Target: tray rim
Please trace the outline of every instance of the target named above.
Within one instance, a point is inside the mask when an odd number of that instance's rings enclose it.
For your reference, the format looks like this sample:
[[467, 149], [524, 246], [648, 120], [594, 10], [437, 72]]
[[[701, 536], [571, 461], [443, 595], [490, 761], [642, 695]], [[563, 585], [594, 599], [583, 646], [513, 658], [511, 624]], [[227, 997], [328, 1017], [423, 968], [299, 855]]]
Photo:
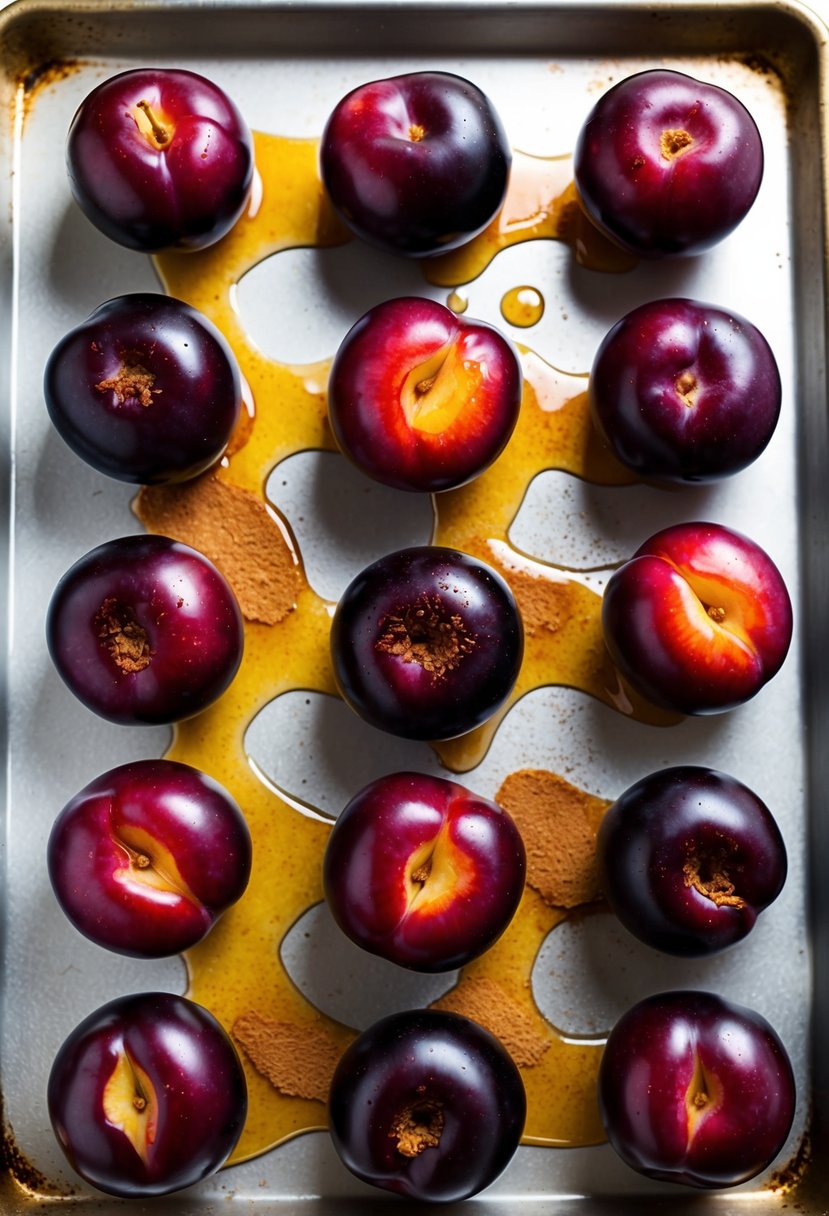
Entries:
[[[829, 97], [829, 26], [819, 14], [799, 0], [657, 0], [590, 0], [487, 0], [485, 22], [537, 15], [586, 20], [611, 12], [625, 18], [670, 16], [672, 21], [700, 18], [723, 23], [736, 22], [729, 39], [739, 41], [751, 17], [785, 23], [803, 39], [800, 50], [813, 55], [821, 153], [815, 172], [819, 185], [817, 232], [821, 239], [820, 273], [798, 309], [825, 302], [829, 277], [827, 218], [829, 214], [829, 135], [826, 128]], [[215, 14], [249, 18], [267, 15], [316, 22], [329, 14], [342, 18], [383, 13], [390, 16], [422, 12], [438, 0], [239, 0], [115, 0], [107, 6], [107, 16], [113, 20], [164, 21]], [[102, 18], [100, 0], [14, 0], [0, 11], [0, 96], [24, 87], [24, 68], [34, 73], [45, 61], [26, 60], [17, 41], [20, 26], [42, 24], [63, 33], [63, 22], [85, 17]], [[8, 572], [13, 540], [13, 475], [7, 404], [14, 391], [14, 359], [0, 381], [0, 500], [6, 508], [9, 527], [0, 531], [0, 567]], [[808, 870], [812, 929], [812, 968], [816, 990], [822, 973], [829, 977], [829, 893], [822, 891], [813, 867]], [[829, 1050], [813, 1038], [815, 1074], [812, 1097], [812, 1154], [817, 1158], [829, 1138]], [[563, 1214], [588, 1210], [592, 1214], [664, 1208], [666, 1197], [645, 1198], [641, 1196], [603, 1201], [587, 1196], [557, 1205]], [[812, 1216], [829, 1213], [829, 1176], [816, 1182], [810, 1170], [796, 1192], [799, 1210]], [[806, 717], [815, 734], [829, 725], [829, 673], [807, 688]], [[804, 572], [813, 568], [810, 558], [821, 551], [822, 536], [829, 536], [829, 504], [825, 502], [802, 539]], [[3, 219], [12, 238], [8, 252], [0, 251], [0, 292], [11, 281], [11, 299], [16, 288], [15, 212], [10, 205]], [[814, 756], [815, 745], [807, 748], [808, 806], [820, 805], [816, 795], [829, 779], [829, 761]], [[480, 0], [441, 0], [440, 19], [482, 17]], [[816, 618], [829, 590], [822, 585], [803, 588], [806, 619]], [[367, 1208], [374, 1212], [400, 1210], [380, 1199], [370, 1203], [345, 1201], [336, 1205], [341, 1216]], [[829, 830], [810, 814], [810, 842], [821, 851], [829, 847]], [[7, 650], [10, 618], [8, 586], [0, 601], [0, 629]], [[465, 1203], [458, 1211], [484, 1213], [504, 1204], [496, 1200]], [[825, 486], [825, 478], [804, 449], [807, 480]], [[41, 1203], [28, 1201], [10, 1211], [25, 1213], [50, 1209], [62, 1199]], [[0, 159], [9, 141], [13, 148], [18, 133], [5, 121], [0, 136]], [[823, 307], [819, 356], [829, 350], [829, 320]], [[712, 1205], [725, 1215], [733, 1211], [726, 1192], [711, 1195]], [[0, 964], [4, 958], [7, 927], [4, 907], [0, 906]], [[699, 1212], [698, 1204], [678, 1197], [670, 1206], [678, 1212]], [[0, 1145], [0, 1174], [8, 1174], [11, 1167], [9, 1145]], [[800, 335], [798, 355], [816, 356], [810, 335]], [[97, 1200], [74, 1204], [77, 1213], [108, 1210]], [[0, 698], [8, 711], [5, 663], [0, 668]], [[6, 805], [0, 845], [0, 864], [5, 868], [5, 829], [9, 811]], [[0, 716], [0, 747], [7, 752], [6, 713]], [[761, 1202], [758, 1211], [777, 1210], [778, 1203], [771, 1194], [768, 1208]], [[15, 59], [15, 76], [6, 71], [5, 56]], [[252, 48], [251, 54], [268, 54], [269, 44]], [[0, 299], [0, 331], [5, 325], [5, 306]], [[7, 334], [0, 332], [0, 357], [4, 354]], [[14, 351], [17, 334], [10, 332], [7, 345]], [[268, 1202], [283, 1212], [286, 1205], [272, 1198]], [[124, 1211], [137, 1210], [136, 1204], [118, 1204]], [[3, 114], [15, 116], [15, 107], [5, 106]], [[828, 408], [822, 425], [829, 435]], [[829, 978], [822, 986], [829, 1001]], [[733, 1212], [744, 1209], [744, 1203], [734, 1203]], [[0, 1000], [0, 1020], [5, 1014], [5, 1003]], [[7, 804], [6, 790], [0, 783], [0, 793]], [[829, 442], [815, 446], [829, 452]], [[310, 1213], [313, 1200], [301, 1207]], [[12, 195], [7, 182], [0, 188]], [[7, 1191], [0, 1181], [0, 1198]], [[19, 1198], [19, 1189], [8, 1193]]]

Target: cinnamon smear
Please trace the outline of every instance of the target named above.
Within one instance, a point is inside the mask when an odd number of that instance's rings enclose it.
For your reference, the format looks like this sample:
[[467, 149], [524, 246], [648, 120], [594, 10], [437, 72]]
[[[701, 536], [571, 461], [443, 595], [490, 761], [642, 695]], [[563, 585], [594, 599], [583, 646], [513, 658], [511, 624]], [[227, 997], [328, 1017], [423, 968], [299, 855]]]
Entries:
[[514, 819], [523, 837], [527, 855], [527, 881], [550, 906], [571, 908], [600, 899], [601, 891], [595, 852], [598, 825], [609, 803], [578, 788], [556, 774], [542, 770], [520, 770], [506, 777], [495, 799]]
[[570, 612], [567, 587], [563, 584], [546, 580], [524, 570], [510, 568], [508, 571], [502, 568], [501, 572], [509, 583], [520, 609], [525, 635], [532, 637], [544, 632], [555, 633], [560, 629], [562, 621]]
[[457, 1013], [477, 1022], [499, 1038], [519, 1067], [530, 1067], [538, 1063], [550, 1046], [550, 1041], [542, 1032], [543, 1022], [537, 1022], [525, 1008], [496, 980], [486, 977], [464, 977], [461, 984], [432, 1004], [430, 1008]]
[[295, 607], [302, 584], [297, 562], [283, 532], [263, 501], [249, 491], [221, 480], [211, 471], [200, 477], [181, 484], [143, 487], [133, 505], [136, 514], [148, 531], [171, 537], [194, 547], [216, 564], [232, 585], [244, 618], [272, 626], [286, 618]]
[[254, 1067], [279, 1091], [287, 1096], [326, 1102], [331, 1079], [342, 1049], [324, 1030], [310, 1026], [274, 1020], [252, 1010], [235, 1019], [231, 1034], [243, 1049]]

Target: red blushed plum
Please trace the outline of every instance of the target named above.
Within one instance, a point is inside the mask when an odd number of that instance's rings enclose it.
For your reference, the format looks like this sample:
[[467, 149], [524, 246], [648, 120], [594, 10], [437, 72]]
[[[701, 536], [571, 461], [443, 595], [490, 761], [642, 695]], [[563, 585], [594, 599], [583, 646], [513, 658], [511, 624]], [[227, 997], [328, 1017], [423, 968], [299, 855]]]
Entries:
[[694, 522], [672, 526], [654, 535], [609, 579], [601, 605], [604, 639], [614, 664], [630, 685], [653, 704], [684, 714], [707, 714], [726, 711], [749, 700], [778, 672], [788, 652], [793, 628], [792, 606], [784, 581], [770, 557], [750, 539], [716, 523]]
[[779, 1035], [759, 1013], [705, 992], [679, 991], [649, 997], [626, 1012], [610, 1033], [600, 1066], [598, 1086], [600, 1113], [611, 1145], [630, 1167], [649, 1177], [701, 1188], [722, 1188], [745, 1182], [765, 1169], [782, 1149], [792, 1125], [796, 1099], [793, 1070]]
[[71, 123], [67, 146], [67, 167], [73, 196], [85, 214], [107, 237], [131, 249], [150, 253], [169, 248], [201, 249], [219, 240], [237, 221], [247, 204], [253, 178], [253, 146], [250, 132], [236, 106], [218, 86], [202, 76], [182, 69], [141, 68], [120, 73], [97, 86], [83, 101]]
[[236, 1145], [247, 1115], [247, 1091], [243, 1069], [231, 1040], [209, 1011], [186, 998], [166, 993], [149, 993], [120, 997], [92, 1013], [68, 1037], [57, 1054], [48, 1080], [48, 1109], [54, 1132], [72, 1167], [92, 1186], [116, 1196], [135, 1199], [167, 1194], [196, 1183], [220, 1169]]
[[160, 957], [184, 951], [204, 938], [225, 910], [240, 898], [247, 886], [251, 864], [251, 838], [238, 804], [215, 780], [190, 766], [164, 759], [149, 759], [123, 765], [98, 776], [66, 804], [52, 827], [47, 850], [48, 868], [53, 890], [64, 912], [79, 931], [99, 945], [119, 953], [140, 957]]
[[605, 895], [622, 924], [642, 942], [668, 953], [691, 957], [713, 954], [745, 938], [761, 912], [778, 897], [786, 879], [787, 857], [783, 839], [771, 812], [755, 793], [731, 776], [703, 767], [679, 766], [650, 774], [626, 790], [606, 812], [599, 829], [597, 853]]
[[58, 583], [48, 609], [46, 627], [48, 647], [56, 669], [72, 692], [89, 708], [110, 721], [123, 724], [167, 724], [195, 714], [215, 701], [231, 682], [241, 662], [244, 640], [242, 615], [229, 584], [213, 564], [196, 550], [165, 537], [134, 535], [107, 542], [80, 558]]
[[402, 737], [433, 741], [459, 736], [482, 724], [505, 703], [517, 679], [523, 653], [523, 629], [517, 604], [507, 584], [495, 570], [467, 555], [450, 549], [426, 546], [398, 551], [378, 560], [359, 574], [346, 589], [335, 611], [331, 632], [331, 657], [337, 685], [346, 703], [369, 724]]
[[488, 467], [503, 450], [517, 422], [521, 404], [522, 374], [516, 351], [505, 337], [486, 323], [458, 317], [439, 302], [408, 296], [381, 303], [362, 317], [346, 336], [336, 355], [329, 378], [328, 411], [333, 432], [340, 449], [366, 474], [383, 483], [402, 490], [438, 492], [466, 483]]
[[756, 327], [740, 315], [689, 299], [665, 299], [648, 303], [630, 312], [611, 329], [599, 347], [588, 382], [592, 417], [602, 437], [620, 461], [641, 476], [671, 483], [704, 482], [734, 474], [755, 460], [766, 447], [777, 425], [781, 402], [781, 381], [775, 358], [765, 338]]
[[417, 1200], [443, 1203], [465, 1199], [492, 1183], [510, 1162], [521, 1138], [526, 1114], [526, 1096], [519, 1071], [500, 1041], [476, 1023], [455, 1014], [430, 1009], [393, 1014], [368, 1028], [347, 1048], [334, 1073], [329, 1097], [329, 1126], [334, 1147], [348, 1170], [367, 1183]]
[[43, 388], [49, 415], [59, 434], [74, 452], [100, 472], [123, 481], [148, 484], [174, 482], [192, 478], [209, 468], [222, 456], [239, 417], [242, 396], [240, 371], [229, 345], [212, 322], [185, 303], [165, 296], [148, 293], [122, 296], [102, 304], [86, 321], [61, 339], [47, 363]]
[[753, 205], [762, 179], [764, 162], [762, 142], [755, 122], [743, 104], [727, 90], [672, 70], [655, 69], [627, 77], [605, 93], [593, 107], [578, 136], [574, 159], [575, 186], [587, 215], [602, 231], [631, 253], [648, 258], [700, 252], [720, 241], [738, 225]]
[[526, 858], [522, 838], [512, 818], [496, 804], [447, 779], [404, 771], [379, 778], [357, 794], [340, 814], [331, 832], [323, 861], [323, 882], [326, 899], [333, 916], [348, 937], [366, 950], [405, 967], [426, 972], [447, 971], [464, 965], [490, 947], [508, 926], [518, 907], [524, 887]]
[[427, 256], [455, 248], [482, 230], [499, 210], [505, 194], [511, 159], [511, 151], [498, 115], [486, 95], [470, 81], [451, 73], [423, 71], [370, 82], [353, 90], [338, 103], [326, 123], [321, 140], [321, 176], [336, 211], [357, 236], [391, 252], [411, 256]]

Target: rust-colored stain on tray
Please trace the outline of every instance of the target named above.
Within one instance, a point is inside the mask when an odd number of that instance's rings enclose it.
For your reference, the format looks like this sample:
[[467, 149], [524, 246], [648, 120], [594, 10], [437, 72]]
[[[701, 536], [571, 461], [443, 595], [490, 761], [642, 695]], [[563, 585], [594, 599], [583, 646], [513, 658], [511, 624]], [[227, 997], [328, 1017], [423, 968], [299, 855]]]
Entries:
[[26, 69], [18, 73], [16, 81], [16, 93], [18, 97], [22, 94], [23, 106], [23, 117], [25, 121], [38, 97], [42, 92], [59, 84], [80, 70], [85, 66], [83, 61], [78, 59], [51, 59]]

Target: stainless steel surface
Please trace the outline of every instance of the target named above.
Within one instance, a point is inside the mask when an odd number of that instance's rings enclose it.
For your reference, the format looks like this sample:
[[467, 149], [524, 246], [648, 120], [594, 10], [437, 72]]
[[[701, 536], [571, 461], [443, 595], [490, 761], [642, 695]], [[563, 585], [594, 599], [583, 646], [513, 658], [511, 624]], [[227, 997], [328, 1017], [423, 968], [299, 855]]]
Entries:
[[[762, 1010], [779, 1029], [794, 1059], [801, 1093], [796, 1126], [778, 1166], [794, 1155], [807, 1131], [815, 1148], [802, 1188], [786, 1201], [761, 1179], [733, 1192], [695, 1197], [642, 1180], [622, 1166], [607, 1147], [569, 1150], [522, 1148], [501, 1181], [462, 1211], [512, 1210], [519, 1199], [566, 1214], [658, 1210], [771, 1211], [798, 1201], [809, 1214], [829, 1212], [829, 1157], [826, 1153], [827, 1055], [821, 1032], [829, 1008], [826, 887], [829, 688], [824, 633], [829, 592], [826, 359], [826, 30], [797, 4], [486, 3], [193, 4], [52, 4], [20, 0], [0, 14], [0, 164], [0, 354], [0, 558], [9, 575], [0, 621], [7, 648], [5, 683], [4, 975], [0, 1053], [5, 1118], [19, 1152], [49, 1180], [48, 1192], [25, 1198], [10, 1187], [3, 1210], [16, 1215], [68, 1196], [77, 1213], [111, 1210], [113, 1201], [93, 1197], [67, 1169], [47, 1127], [44, 1084], [55, 1048], [84, 1014], [118, 992], [184, 987], [180, 961], [147, 964], [112, 956], [83, 941], [62, 918], [47, 883], [43, 848], [54, 813], [87, 780], [116, 762], [165, 750], [167, 732], [113, 728], [80, 710], [52, 672], [43, 641], [43, 615], [54, 583], [71, 561], [99, 541], [136, 529], [128, 488], [101, 478], [70, 457], [47, 423], [40, 384], [45, 359], [59, 337], [110, 295], [157, 287], [150, 261], [113, 246], [89, 226], [71, 202], [63, 166], [64, 133], [75, 107], [95, 82], [124, 67], [156, 63], [196, 68], [228, 88], [256, 130], [315, 137], [332, 105], [352, 84], [392, 71], [439, 66], [466, 74], [491, 94], [515, 146], [539, 156], [570, 152], [583, 116], [601, 88], [642, 67], [668, 64], [725, 85], [742, 97], [761, 126], [768, 160], [761, 195], [743, 226], [708, 255], [611, 277], [578, 269], [564, 245], [541, 241], [507, 250], [468, 290], [471, 312], [503, 325], [497, 305], [505, 288], [526, 281], [542, 287], [548, 304], [542, 324], [512, 335], [567, 371], [584, 373], [606, 328], [640, 299], [689, 294], [742, 311], [766, 333], [781, 365], [784, 413], [771, 446], [753, 468], [715, 488], [658, 496], [652, 490], [596, 490], [554, 472], [537, 478], [511, 531], [513, 542], [540, 559], [577, 568], [586, 543], [599, 539], [602, 566], [611, 567], [652, 530], [651, 522], [710, 517], [747, 531], [770, 551], [787, 579], [798, 611], [796, 643], [782, 673], [754, 702], [722, 718], [691, 721], [666, 732], [636, 725], [573, 692], [551, 688], [527, 698], [510, 713], [483, 765], [463, 779], [488, 795], [518, 766], [546, 767], [607, 798], [655, 767], [684, 760], [721, 767], [748, 782], [775, 809], [790, 852], [790, 876], [784, 894], [743, 946], [721, 958], [685, 967], [630, 946], [607, 919], [567, 926], [542, 948], [533, 978], [539, 1006], [573, 1034], [601, 1033], [639, 994], [679, 984], [713, 988]], [[333, 352], [347, 326], [374, 300], [408, 290], [436, 295], [414, 268], [334, 250], [324, 263], [303, 251], [282, 254], [252, 272], [239, 291], [239, 307], [250, 331], [268, 355], [308, 363]], [[371, 556], [428, 537], [430, 514], [414, 501], [390, 531], [381, 495], [369, 526], [353, 480], [335, 455], [309, 454], [289, 459], [273, 481], [273, 498], [296, 531], [313, 586], [332, 598]], [[200, 1214], [243, 1205], [252, 1212], [344, 1213], [386, 1208], [385, 1198], [354, 1182], [338, 1164], [323, 1132], [304, 1136], [161, 1205], [164, 1211]], [[369, 750], [362, 764], [297, 762], [300, 741], [316, 740], [328, 710], [314, 702], [308, 711], [287, 698], [264, 713], [248, 733], [249, 754], [279, 785], [334, 809], [386, 759]], [[385, 1012], [396, 993], [325, 937], [325, 925], [310, 912], [311, 951], [298, 932], [285, 943], [292, 975], [329, 1013], [358, 1026]], [[341, 520], [339, 535], [325, 539], [315, 521], [320, 484], [331, 485], [326, 517]], [[436, 768], [429, 749], [400, 745], [400, 763]], [[73, 70], [32, 88], [41, 65], [72, 60]], [[435, 997], [408, 984], [406, 1003]]]

